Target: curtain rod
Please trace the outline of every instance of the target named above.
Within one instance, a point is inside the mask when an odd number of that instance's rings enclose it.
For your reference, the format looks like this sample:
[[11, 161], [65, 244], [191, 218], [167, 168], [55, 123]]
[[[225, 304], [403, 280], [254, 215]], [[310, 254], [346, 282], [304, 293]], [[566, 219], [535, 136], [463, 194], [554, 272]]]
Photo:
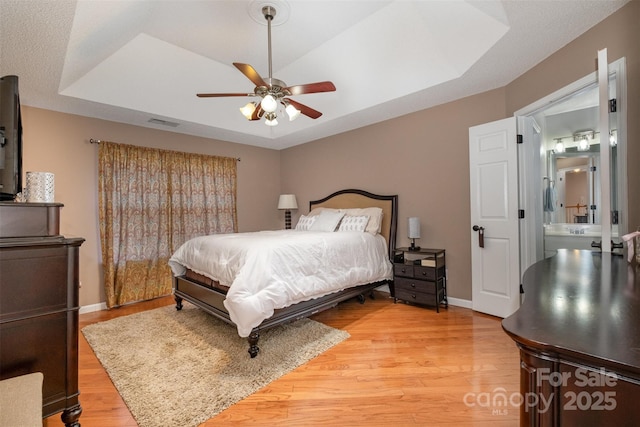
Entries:
[[[98, 139], [96, 139], [90, 138], [89, 141], [92, 144], [100, 144], [102, 141]], [[239, 163], [241, 160], [241, 158], [240, 157], [236, 157], [236, 159]]]

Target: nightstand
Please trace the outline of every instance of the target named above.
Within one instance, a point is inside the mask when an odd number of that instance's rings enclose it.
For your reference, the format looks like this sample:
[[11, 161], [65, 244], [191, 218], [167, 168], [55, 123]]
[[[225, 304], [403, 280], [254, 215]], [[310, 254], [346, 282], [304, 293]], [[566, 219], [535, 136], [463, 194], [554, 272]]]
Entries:
[[422, 248], [416, 251], [410, 251], [408, 247], [402, 247], [394, 250], [393, 264], [394, 268], [393, 292], [394, 302], [400, 300], [421, 305], [435, 306], [438, 313], [441, 304], [448, 306], [446, 290], [446, 262], [444, 249], [432, 249]]

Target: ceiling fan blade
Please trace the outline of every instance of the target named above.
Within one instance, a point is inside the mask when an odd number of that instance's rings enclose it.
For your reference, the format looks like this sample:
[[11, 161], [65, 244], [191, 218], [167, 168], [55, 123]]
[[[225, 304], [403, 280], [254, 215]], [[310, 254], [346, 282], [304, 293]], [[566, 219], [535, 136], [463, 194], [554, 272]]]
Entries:
[[265, 86], [263, 87], [268, 87], [267, 83], [263, 79], [252, 66], [248, 64], [238, 63], [233, 62], [233, 65], [237, 68], [248, 78], [254, 83], [256, 87]]
[[305, 105], [288, 98], [285, 98], [286, 102], [287, 101], [297, 109], [303, 114], [313, 119], [316, 119], [323, 115], [322, 114], [322, 113], [309, 107]]
[[255, 96], [255, 93], [199, 93], [198, 92], [197, 97], [231, 97], [250, 96]]
[[296, 85], [285, 88], [291, 93], [292, 96], [303, 94], [325, 92], [329, 92], [334, 91], [337, 89], [332, 82], [328, 81], [323, 81], [325, 82], [320, 82], [300, 85]]

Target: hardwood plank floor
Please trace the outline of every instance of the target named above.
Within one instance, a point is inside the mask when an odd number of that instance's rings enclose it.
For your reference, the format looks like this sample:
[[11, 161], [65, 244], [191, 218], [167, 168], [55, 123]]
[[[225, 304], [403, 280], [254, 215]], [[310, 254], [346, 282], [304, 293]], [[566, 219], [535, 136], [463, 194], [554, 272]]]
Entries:
[[[312, 319], [350, 332], [350, 338], [204, 423], [201, 427], [257, 425], [300, 426], [511, 426], [518, 425], [519, 408], [513, 405], [503, 406], [492, 405], [491, 400], [501, 394], [508, 398], [519, 394], [519, 356], [515, 343], [501, 330], [500, 319], [452, 306], [437, 313], [433, 309], [393, 303], [388, 294], [376, 292], [376, 299], [360, 304], [354, 300], [345, 302], [333, 309], [314, 315]], [[79, 342], [80, 356], [79, 382], [83, 412], [79, 422], [85, 427], [135, 427], [136, 423], [81, 333]], [[174, 303], [171, 296], [116, 309], [80, 315], [80, 327], [117, 317]], [[44, 427], [61, 427], [60, 414], [45, 419]]]

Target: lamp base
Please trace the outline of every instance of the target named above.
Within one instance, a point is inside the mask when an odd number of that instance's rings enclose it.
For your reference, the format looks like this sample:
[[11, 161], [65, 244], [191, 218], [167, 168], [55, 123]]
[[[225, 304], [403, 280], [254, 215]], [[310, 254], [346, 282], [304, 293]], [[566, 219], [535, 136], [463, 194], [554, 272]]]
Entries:
[[285, 229], [291, 229], [291, 211], [289, 210], [285, 210]]
[[407, 249], [410, 251], [419, 251], [421, 249], [420, 247], [415, 245], [415, 239], [412, 239], [412, 241], [411, 246]]

